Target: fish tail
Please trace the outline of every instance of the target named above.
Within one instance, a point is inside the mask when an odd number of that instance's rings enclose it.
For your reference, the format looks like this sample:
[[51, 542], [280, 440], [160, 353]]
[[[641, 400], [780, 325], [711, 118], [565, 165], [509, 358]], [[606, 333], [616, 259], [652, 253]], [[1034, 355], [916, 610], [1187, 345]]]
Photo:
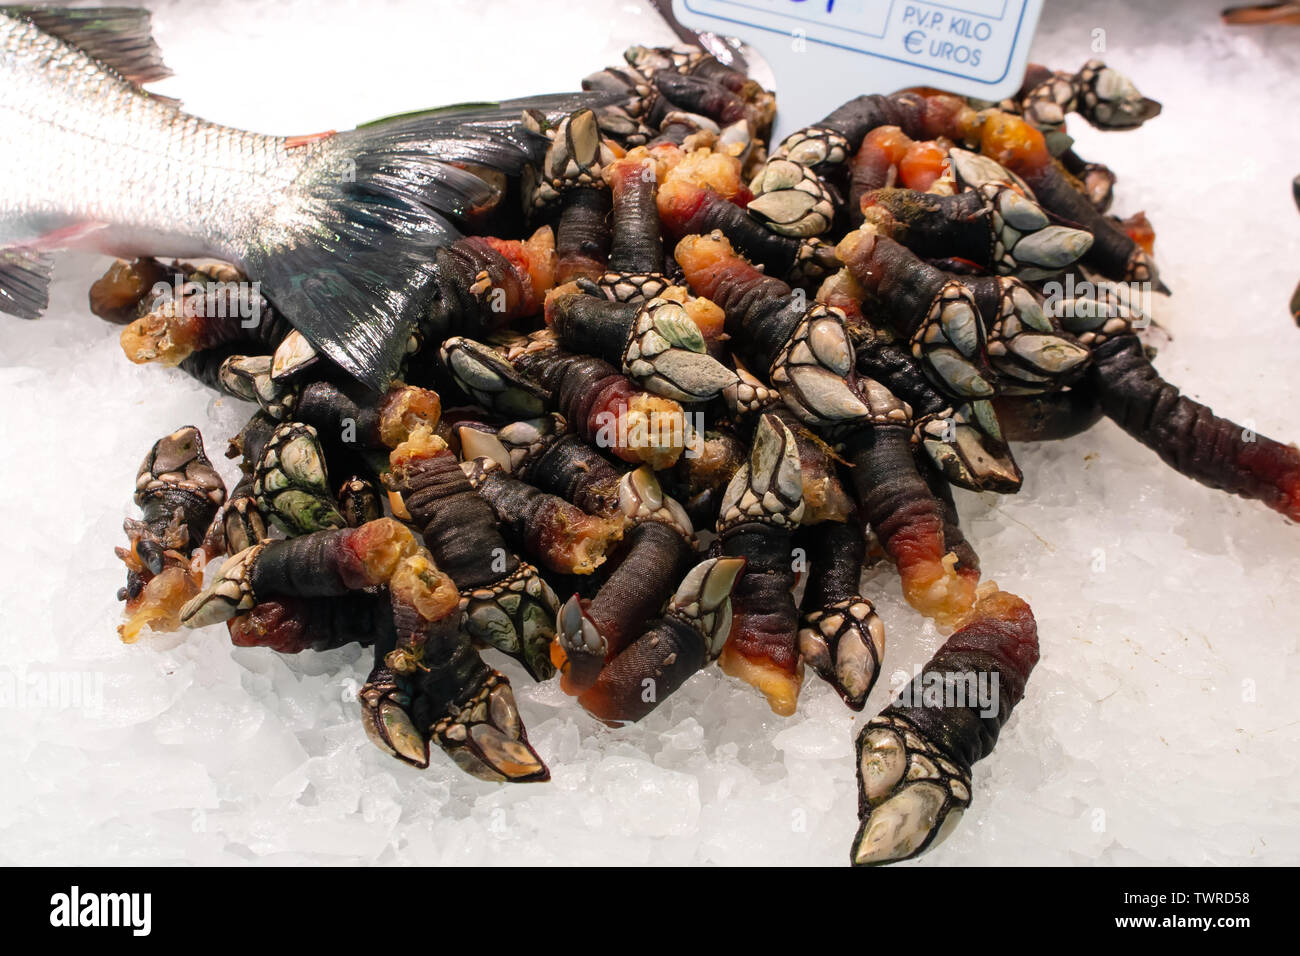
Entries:
[[435, 251], [460, 237], [455, 224], [501, 198], [500, 176], [517, 176], [527, 164], [541, 162], [548, 141], [521, 123], [525, 110], [557, 116], [589, 104], [590, 94], [561, 94], [479, 105], [467, 105], [387, 118], [300, 148], [312, 150], [302, 171], [239, 259], [249, 275], [260, 279], [264, 295], [314, 346], [370, 388], [383, 389], [397, 373], [416, 323], [432, 303]]

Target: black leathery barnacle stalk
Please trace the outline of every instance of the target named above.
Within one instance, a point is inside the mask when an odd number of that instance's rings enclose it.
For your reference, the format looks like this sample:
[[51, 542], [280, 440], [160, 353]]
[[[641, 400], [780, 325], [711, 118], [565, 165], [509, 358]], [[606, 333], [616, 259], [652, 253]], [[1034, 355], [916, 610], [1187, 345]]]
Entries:
[[714, 546], [718, 554], [746, 559], [746, 568], [733, 593], [733, 628], [718, 663], [725, 672], [748, 682], [764, 693], [773, 712], [787, 716], [795, 710], [804, 667], [797, 648], [798, 610], [792, 594], [797, 578], [793, 535], [804, 514], [800, 460], [793, 435], [779, 419], [765, 414], [759, 420], [748, 461], [737, 470], [724, 495], [716, 527], [718, 538]]
[[708, 558], [687, 573], [661, 616], [648, 622], [638, 637], [602, 667], [596, 680], [578, 698], [585, 709], [608, 723], [639, 720], [653, 710], [718, 653], [727, 637], [732, 623], [730, 597], [746, 562], [739, 558]]
[[266, 647], [279, 653], [292, 654], [306, 650], [323, 651], [355, 643], [365, 648], [383, 640], [395, 641], [393, 614], [388, 595], [383, 593], [353, 592], [342, 596], [319, 600], [282, 596], [261, 601], [249, 611], [231, 619], [228, 624], [232, 645], [243, 647]]
[[893, 703], [864, 726], [857, 741], [860, 825], [851, 858], [855, 865], [875, 865], [915, 856], [945, 839], [971, 802], [971, 765], [991, 752], [1002, 727], [1021, 698], [1029, 675], [1038, 659], [1038, 635], [1032, 612], [1024, 601], [1008, 592], [996, 591], [980, 600], [966, 619]]
[[465, 604], [465, 626], [472, 635], [519, 659], [540, 680], [554, 672], [548, 655], [559, 601], [533, 566], [520, 560], [502, 537], [492, 507], [476, 493], [452, 452], [427, 429], [419, 429], [391, 453], [391, 471], [384, 477], [387, 488], [398, 495], [411, 523], [418, 529], [439, 567], [457, 584]]
[[662, 292], [669, 283], [665, 276], [663, 242], [657, 203], [658, 184], [654, 165], [651, 161], [619, 160], [611, 165], [605, 175], [611, 187], [612, 199], [612, 236], [608, 259], [608, 270], [600, 281], [600, 286], [612, 298], [627, 301], [637, 298], [650, 298]]
[[622, 536], [623, 520], [605, 516], [592, 516], [565, 500], [506, 474], [494, 459], [480, 458], [468, 461], [462, 466], [476, 492], [491, 505], [499, 525], [507, 536], [522, 544], [525, 551], [550, 570], [566, 574], [590, 574], [604, 563], [608, 552]]
[[860, 579], [865, 558], [865, 543], [862, 529], [854, 519], [846, 523], [830, 522], [802, 530], [797, 541], [806, 550], [809, 570], [803, 598], [803, 608], [798, 635], [800, 657], [837, 690], [851, 709], [860, 710], [879, 676], [885, 641], [884, 627], [871, 602], [860, 594]]
[[608, 462], [600, 452], [575, 434], [569, 433], [559, 437], [534, 458], [526, 460], [520, 473], [521, 478], [537, 487], [559, 495], [590, 514], [609, 514], [618, 507], [618, 484], [622, 473]]
[[974, 601], [978, 572], [970, 568], [957, 568], [959, 559], [944, 536], [945, 510], [916, 469], [908, 427], [879, 425], [853, 433], [844, 446], [863, 521], [868, 524], [897, 566], [905, 599], [922, 613], [948, 625], [964, 617]]
[[1206, 486], [1261, 501], [1295, 521], [1300, 519], [1300, 451], [1216, 415], [1207, 407], [1189, 399], [1158, 374], [1136, 334], [1124, 333], [1108, 338], [1094, 347], [1088, 383], [1104, 413], [1134, 437], [1157, 453], [1169, 466]]

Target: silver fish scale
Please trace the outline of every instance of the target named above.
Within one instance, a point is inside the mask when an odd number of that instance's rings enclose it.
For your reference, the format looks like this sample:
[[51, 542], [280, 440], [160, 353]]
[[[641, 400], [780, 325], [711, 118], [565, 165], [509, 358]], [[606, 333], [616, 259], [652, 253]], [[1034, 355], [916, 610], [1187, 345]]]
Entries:
[[23, 21], [0, 13], [0, 170], [0, 246], [33, 242], [57, 230], [93, 225], [101, 227], [82, 241], [58, 245], [80, 245], [119, 255], [216, 256], [240, 262], [256, 230], [266, 236], [268, 218], [303, 223], [305, 210], [285, 190], [320, 149], [314, 145], [289, 149], [284, 139], [237, 130], [205, 122], [147, 94], [85, 54]]

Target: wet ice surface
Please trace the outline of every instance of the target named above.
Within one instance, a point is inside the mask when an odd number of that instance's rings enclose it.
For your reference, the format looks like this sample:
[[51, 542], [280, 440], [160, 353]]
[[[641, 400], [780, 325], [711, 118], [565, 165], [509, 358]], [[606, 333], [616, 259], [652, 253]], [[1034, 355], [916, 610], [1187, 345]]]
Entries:
[[[29, 699], [0, 709], [0, 861], [34, 863], [257, 863], [845, 863], [857, 821], [852, 746], [857, 720], [812, 676], [794, 718], [776, 718], [757, 693], [712, 669], [695, 677], [642, 725], [614, 731], [598, 725], [552, 684], [534, 686], [512, 662], [492, 657], [512, 677], [531, 738], [553, 771], [551, 784], [500, 788], [470, 780], [437, 755], [425, 773], [401, 767], [364, 740], [352, 698], [369, 665], [359, 648], [293, 657], [230, 646], [223, 627], [122, 646], [115, 635], [121, 567], [113, 556], [138, 463], [155, 438], [183, 424], [198, 424], [228, 482], [235, 473], [220, 453], [250, 410], [209, 394], [179, 373], [128, 365], [110, 328], [85, 313], [85, 292], [104, 260], [61, 258], [51, 313], [39, 323], [5, 322], [0, 357], [0, 470], [4, 475], [0, 661], [14, 674], [86, 674], [91, 706], [60, 710]], [[1106, 422], [1074, 441], [1017, 450], [1028, 479], [1018, 497], [959, 496], [961, 514], [989, 577], [1030, 600], [1039, 622], [1043, 657], [993, 756], [975, 767], [974, 806], [949, 842], [919, 863], [1300, 863], [1300, 712], [1295, 702], [1300, 533], [1272, 511], [1193, 485]], [[1148, 211], [1158, 231], [1157, 257], [1176, 297], [1158, 304], [1157, 318], [1175, 337], [1162, 342], [1157, 367], [1194, 397], [1277, 438], [1298, 439], [1300, 339], [1284, 308], [1300, 272], [1300, 220], [1288, 194], [1300, 151], [1294, 113], [1300, 30], [1219, 28], [1213, 1], [1161, 18], [1146, 4], [1094, 13], [1078, 2], [1046, 10], [1035, 58], [1074, 69], [1092, 54], [1093, 30], [1106, 29], [1106, 58], [1166, 105], [1163, 116], [1138, 133], [1101, 135], [1072, 123], [1082, 155], [1108, 163], [1121, 176], [1116, 212]], [[612, 61], [626, 44], [669, 39], [652, 15], [618, 4], [567, 4], [564, 20], [544, 21], [546, 5], [342, 3], [309, 14], [304, 4], [209, 2], [199, 14], [160, 5], [159, 36], [176, 76], [165, 89], [210, 119], [293, 134], [440, 102], [560, 89]], [[895, 576], [882, 570], [869, 581], [889, 633], [885, 672], [912, 672], [943, 640], [902, 603]], [[874, 714], [890, 696], [884, 680], [867, 705]]]

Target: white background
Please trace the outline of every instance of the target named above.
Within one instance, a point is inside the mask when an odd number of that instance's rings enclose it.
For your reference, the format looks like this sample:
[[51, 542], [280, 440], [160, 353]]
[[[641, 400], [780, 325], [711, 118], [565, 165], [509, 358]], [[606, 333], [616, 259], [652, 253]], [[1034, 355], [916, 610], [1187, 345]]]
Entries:
[[[214, 398], [178, 373], [126, 363], [114, 329], [87, 314], [85, 292], [106, 261], [67, 255], [60, 260], [51, 313], [39, 322], [0, 325], [0, 666], [16, 676], [51, 669], [103, 680], [100, 708], [0, 707], [0, 863], [564, 862], [844, 864], [857, 821], [851, 742], [859, 722], [812, 676], [794, 718], [775, 718], [757, 693], [710, 669], [639, 727], [606, 730], [550, 685], [536, 687], [508, 663], [532, 739], [555, 773], [550, 785], [501, 788], [472, 781], [438, 757], [423, 774], [397, 765], [364, 740], [352, 695], [369, 667], [360, 649], [290, 657], [230, 647], [223, 627], [123, 647], [115, 635], [122, 571], [114, 556], [139, 461], [155, 439], [186, 422], [200, 426], [229, 481], [234, 473], [220, 453], [250, 409]], [[994, 755], [976, 767], [974, 806], [949, 842], [921, 863], [1300, 863], [1300, 709], [1295, 702], [1300, 532], [1271, 510], [1191, 484], [1107, 422], [1069, 442], [1017, 450], [1027, 478], [1021, 495], [1002, 499], [961, 494], [958, 506], [988, 576], [1031, 601], [1039, 621], [1043, 658]], [[1300, 27], [1221, 28], [1217, 0], [1192, 4], [1048, 3], [1034, 57], [1073, 70], [1093, 55], [1094, 30], [1105, 30], [1106, 56], [1166, 109], [1140, 132], [1100, 135], [1071, 120], [1082, 154], [1108, 163], [1121, 176], [1116, 212], [1148, 211], [1157, 228], [1157, 257], [1175, 296], [1158, 304], [1160, 370], [1195, 398], [1284, 441], [1300, 438], [1300, 335], [1284, 308], [1300, 272], [1300, 220], [1289, 193], [1300, 164], [1300, 130], [1295, 123]], [[176, 76], [161, 88], [212, 120], [278, 133], [308, 133], [440, 103], [574, 88], [583, 75], [617, 60], [625, 45], [671, 39], [650, 11], [629, 3], [210, 2], [155, 4], [158, 39]], [[893, 573], [879, 571], [868, 584], [888, 627], [887, 674], [923, 663], [943, 638], [902, 604]], [[869, 701], [868, 713], [888, 702], [887, 678]]]

